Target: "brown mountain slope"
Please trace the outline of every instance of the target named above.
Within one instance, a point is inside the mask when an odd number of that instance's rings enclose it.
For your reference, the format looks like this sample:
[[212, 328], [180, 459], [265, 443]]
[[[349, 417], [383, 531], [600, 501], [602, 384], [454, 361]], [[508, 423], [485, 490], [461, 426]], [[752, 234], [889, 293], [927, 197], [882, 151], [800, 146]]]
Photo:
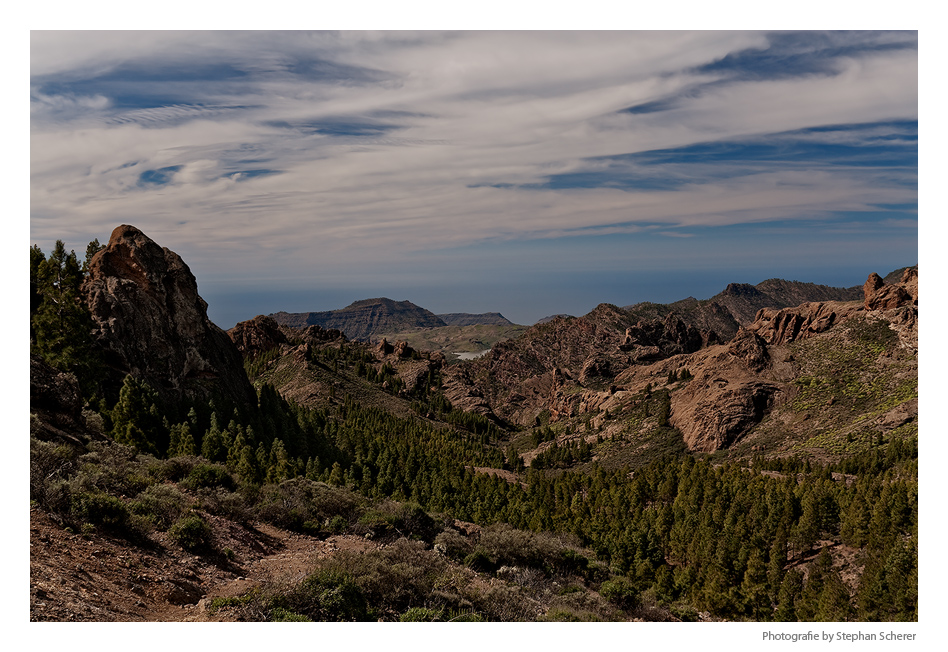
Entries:
[[[867, 284], [863, 301], [806, 303], [793, 308], [759, 310], [757, 318], [731, 340], [651, 360], [623, 344], [637, 327], [628, 327], [625, 339], [619, 333], [631, 319], [623, 310], [602, 305], [584, 318], [554, 321], [540, 329], [532, 329], [519, 340], [499, 345], [485, 359], [452, 367], [446, 371], [445, 393], [457, 405], [467, 400], [479, 410], [523, 426], [552, 425], [560, 440], [584, 437], [589, 444], [604, 438], [599, 462], [617, 454], [630, 461], [649, 447], [672, 447], [675, 439], [694, 452], [710, 452], [727, 449], [740, 456], [788, 454], [805, 450], [819, 456], [834, 456], [901, 428], [917, 428], [917, 272], [913, 269], [894, 285]], [[527, 461], [533, 454], [522, 437], [517, 440]]]

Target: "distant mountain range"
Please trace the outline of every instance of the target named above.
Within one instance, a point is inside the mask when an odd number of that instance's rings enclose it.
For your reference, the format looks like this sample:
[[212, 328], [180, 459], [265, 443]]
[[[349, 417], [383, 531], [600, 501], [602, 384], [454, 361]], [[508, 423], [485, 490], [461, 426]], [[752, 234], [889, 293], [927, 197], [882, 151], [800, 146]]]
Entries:
[[[691, 297], [666, 304], [644, 302], [618, 308], [635, 320], [661, 320], [673, 312], [686, 324], [715, 333], [723, 339], [733, 337], [741, 326], [751, 323], [760, 309], [789, 307], [812, 301], [848, 301], [860, 299], [863, 287], [840, 288], [804, 282], [770, 279], [757, 284], [731, 283], [721, 293], [702, 301]], [[279, 312], [270, 315], [278, 324], [294, 327], [319, 326], [323, 328], [340, 330], [351, 340], [371, 341], [383, 335], [451, 326], [465, 327], [478, 325], [515, 326], [499, 312], [436, 314], [409, 301], [395, 301], [385, 297], [357, 301], [344, 308], [330, 311], [297, 313]], [[900, 268], [885, 277], [888, 284], [898, 279], [905, 268]], [[539, 325], [559, 318], [571, 318], [563, 313], [538, 320]]]
[[350, 339], [368, 341], [374, 339], [377, 335], [422, 329], [480, 325], [513, 326], [514, 324], [496, 312], [478, 314], [456, 313], [437, 315], [408, 301], [396, 301], [386, 298], [375, 298], [357, 301], [342, 309], [329, 311], [298, 313], [279, 312], [269, 315], [279, 324], [292, 327], [303, 327], [314, 325], [327, 329], [339, 329]]
[[623, 307], [633, 317], [644, 320], [663, 319], [673, 312], [685, 323], [696, 328], [715, 332], [722, 339], [733, 337], [741, 327], [752, 323], [761, 308], [780, 308], [796, 306], [804, 303], [818, 301], [851, 301], [861, 299], [863, 287], [839, 288], [816, 284], [778, 279], [769, 279], [755, 285], [740, 283], [731, 283], [723, 291], [707, 300], [699, 300], [691, 297], [668, 304], [645, 302]]

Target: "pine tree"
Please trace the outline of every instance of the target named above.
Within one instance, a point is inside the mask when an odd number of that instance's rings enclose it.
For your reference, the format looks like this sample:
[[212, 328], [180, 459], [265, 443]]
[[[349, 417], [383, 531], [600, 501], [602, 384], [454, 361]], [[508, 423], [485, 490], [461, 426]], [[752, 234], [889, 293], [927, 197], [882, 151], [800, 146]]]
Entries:
[[803, 575], [797, 569], [790, 569], [785, 575], [779, 590], [777, 604], [777, 608], [774, 614], [774, 620], [778, 622], [794, 622], [798, 620], [795, 604], [800, 598], [803, 588]]
[[37, 246], [31, 249], [31, 352], [39, 355], [51, 366], [75, 375], [84, 393], [91, 395], [98, 388], [100, 381], [99, 369], [101, 365], [99, 354], [92, 334], [94, 326], [89, 312], [80, 296], [80, 287], [84, 276], [74, 251], [66, 253], [64, 244], [60, 239], [47, 260]]

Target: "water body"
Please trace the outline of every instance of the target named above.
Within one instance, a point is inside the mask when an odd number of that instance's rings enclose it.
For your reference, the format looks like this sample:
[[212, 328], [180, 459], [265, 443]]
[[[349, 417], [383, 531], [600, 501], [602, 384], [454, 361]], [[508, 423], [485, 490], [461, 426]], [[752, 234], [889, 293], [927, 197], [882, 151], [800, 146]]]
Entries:
[[481, 357], [490, 351], [490, 348], [482, 351], [476, 352], [453, 352], [453, 355], [457, 356], [461, 360], [472, 360]]

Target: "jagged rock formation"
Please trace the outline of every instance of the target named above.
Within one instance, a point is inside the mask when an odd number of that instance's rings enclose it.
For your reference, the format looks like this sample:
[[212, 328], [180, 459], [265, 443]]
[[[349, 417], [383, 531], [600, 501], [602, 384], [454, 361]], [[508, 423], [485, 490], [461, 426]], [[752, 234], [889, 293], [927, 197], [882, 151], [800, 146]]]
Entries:
[[279, 325], [301, 328], [310, 325], [316, 325], [329, 329], [339, 329], [350, 339], [368, 341], [376, 334], [396, 332], [420, 328], [432, 328], [446, 326], [445, 322], [429, 311], [407, 301], [398, 302], [385, 298], [359, 300], [342, 309], [333, 311], [302, 313], [292, 313], [280, 312], [270, 315]]
[[[864, 287], [864, 306], [867, 311], [876, 310], [889, 310], [913, 303], [917, 306], [917, 269], [914, 273], [914, 278], [911, 271], [907, 270], [899, 284], [886, 285], [881, 277], [874, 273], [869, 276]], [[915, 295], [914, 299], [906, 288], [905, 282], [914, 279]]]
[[303, 341], [309, 343], [321, 343], [342, 341], [346, 341], [347, 339], [344, 333], [337, 329], [325, 329], [316, 325], [311, 325], [303, 329], [299, 334]]
[[914, 324], [917, 314], [918, 292], [918, 278], [917, 267], [905, 269], [899, 282], [887, 285], [877, 273], [871, 273], [863, 287], [863, 301], [861, 306], [855, 301], [846, 303], [838, 302], [823, 302], [805, 303], [792, 308], [776, 309], [764, 308], [757, 312], [754, 322], [746, 328], [762, 338], [767, 344], [778, 345], [810, 337], [827, 331], [835, 325], [859, 313], [886, 312], [889, 321], [899, 324]]
[[231, 329], [227, 333], [237, 348], [244, 357], [251, 357], [275, 348], [282, 344], [287, 343], [287, 338], [273, 319], [263, 315], [259, 315], [251, 320], [240, 322]]
[[827, 331], [835, 324], [859, 311], [860, 307], [854, 303], [847, 304], [833, 302], [829, 303], [807, 303], [793, 308], [775, 309], [760, 309], [754, 322], [746, 328], [756, 334], [769, 344], [775, 345], [784, 344]]
[[88, 277], [81, 288], [96, 327], [97, 341], [104, 351], [107, 365], [118, 378], [128, 374], [148, 383], [165, 396], [205, 398], [219, 392], [238, 402], [255, 401], [255, 394], [244, 373], [240, 354], [226, 333], [207, 318], [207, 303], [198, 295], [195, 277], [179, 255], [161, 247], [134, 226], [121, 225], [112, 232], [108, 245], [92, 258]]
[[714, 331], [701, 331], [693, 326], [686, 324], [674, 313], [669, 313], [662, 321], [654, 320], [640, 321], [634, 326], [627, 329], [620, 350], [630, 352], [632, 359], [637, 362], [650, 361], [667, 358], [677, 354], [694, 352], [710, 343], [715, 343], [718, 338]]
[[755, 320], [758, 312], [764, 308], [777, 309], [797, 306], [806, 302], [853, 301], [861, 298], [861, 288], [836, 288], [822, 285], [777, 279], [770, 279], [755, 285], [740, 283], [731, 283], [722, 292], [707, 300], [700, 301], [692, 297], [669, 304], [640, 303], [624, 308], [643, 319], [663, 319], [673, 311], [684, 322], [701, 330], [715, 332], [723, 342], [733, 337], [742, 326], [747, 326]]
[[437, 317], [450, 326], [490, 325], [515, 325], [499, 313], [495, 312], [478, 314], [460, 313], [439, 314]]

